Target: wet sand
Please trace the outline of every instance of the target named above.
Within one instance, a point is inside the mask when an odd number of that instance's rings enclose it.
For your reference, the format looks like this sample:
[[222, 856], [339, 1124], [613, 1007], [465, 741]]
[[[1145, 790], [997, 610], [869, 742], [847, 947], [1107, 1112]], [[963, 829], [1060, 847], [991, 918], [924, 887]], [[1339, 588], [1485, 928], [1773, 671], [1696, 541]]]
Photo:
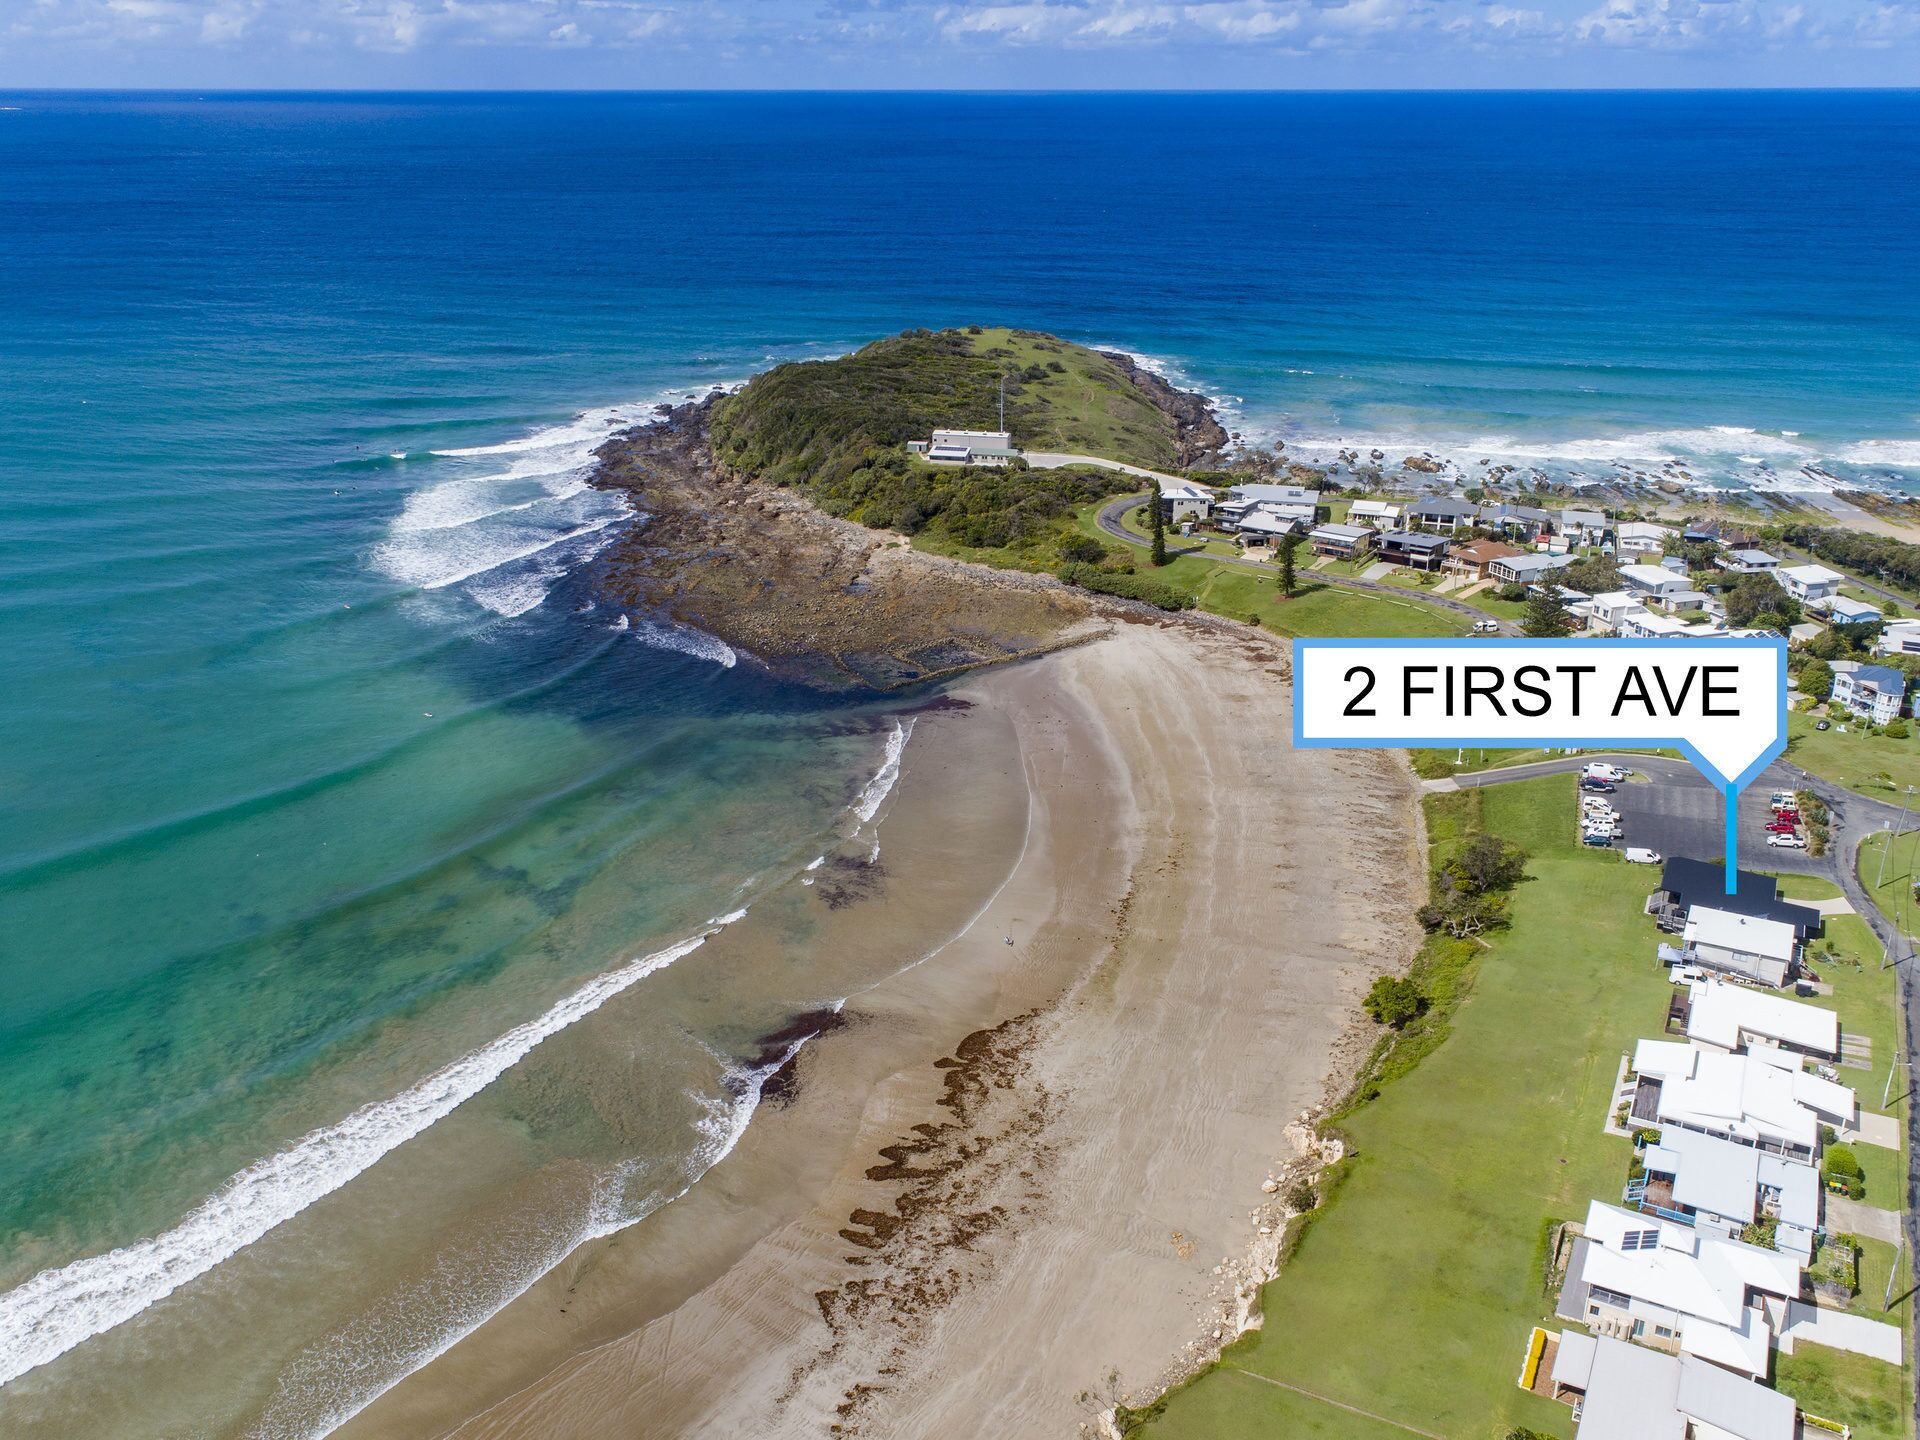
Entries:
[[[1294, 1155], [1287, 1127], [1324, 1098], [1362, 1043], [1356, 1003], [1374, 974], [1403, 964], [1417, 939], [1410, 918], [1420, 874], [1410, 773], [1393, 753], [1293, 751], [1282, 647], [1238, 627], [1185, 621], [1120, 625], [1108, 640], [970, 680], [955, 693], [972, 704], [921, 716], [881, 835], [885, 883], [830, 910], [812, 943], [884, 947], [897, 935], [906, 969], [847, 1002], [844, 1023], [811, 1042], [733, 1151], [689, 1195], [635, 1227], [582, 1249], [534, 1289], [337, 1432], [350, 1437], [945, 1436], [961, 1425], [1013, 1436], [1072, 1435], [1122, 1393], [1142, 1396], [1212, 1343], [1234, 1280], [1218, 1267], [1261, 1246], [1262, 1180]], [[957, 914], [960, 891], [977, 892], [978, 916]], [[919, 903], [923, 888], [947, 895], [938, 915]]]

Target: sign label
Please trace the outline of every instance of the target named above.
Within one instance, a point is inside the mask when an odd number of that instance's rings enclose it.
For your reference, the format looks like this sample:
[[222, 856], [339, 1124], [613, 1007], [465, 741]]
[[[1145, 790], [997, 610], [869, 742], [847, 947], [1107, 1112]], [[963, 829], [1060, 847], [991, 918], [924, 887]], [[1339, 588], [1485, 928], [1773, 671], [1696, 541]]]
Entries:
[[1727, 878], [1735, 878], [1734, 813], [1738, 793], [1784, 751], [1786, 739], [1786, 644], [1779, 639], [1726, 637], [1664, 641], [1607, 639], [1478, 640], [1310, 639], [1294, 641], [1294, 743], [1301, 747], [1487, 746], [1593, 748], [1675, 747], [1720, 788], [1727, 801]]

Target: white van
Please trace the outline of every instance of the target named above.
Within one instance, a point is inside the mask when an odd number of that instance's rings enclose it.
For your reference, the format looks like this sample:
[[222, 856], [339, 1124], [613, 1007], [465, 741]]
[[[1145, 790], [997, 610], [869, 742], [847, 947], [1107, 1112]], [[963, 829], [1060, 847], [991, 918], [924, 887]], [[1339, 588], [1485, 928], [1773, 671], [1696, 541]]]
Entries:
[[1623, 857], [1627, 862], [1635, 864], [1660, 864], [1663, 858], [1659, 853], [1649, 848], [1637, 847], [1629, 847], [1622, 850]]
[[1595, 762], [1584, 766], [1582, 773], [1583, 778], [1598, 779], [1616, 783], [1629, 779], [1632, 772], [1606, 762]]

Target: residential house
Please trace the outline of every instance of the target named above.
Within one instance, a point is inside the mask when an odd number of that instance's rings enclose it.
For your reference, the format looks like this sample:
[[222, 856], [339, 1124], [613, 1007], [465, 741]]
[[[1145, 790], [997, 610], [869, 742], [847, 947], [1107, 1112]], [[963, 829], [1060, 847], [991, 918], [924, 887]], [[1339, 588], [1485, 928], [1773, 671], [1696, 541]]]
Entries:
[[1553, 571], [1564, 567], [1571, 563], [1570, 557], [1545, 554], [1517, 554], [1493, 559], [1486, 568], [1488, 577], [1502, 584], [1534, 584]]
[[1638, 597], [1625, 590], [1601, 593], [1592, 597], [1587, 608], [1590, 629], [1600, 633], [1620, 633], [1625, 618], [1636, 613], [1643, 615], [1649, 613]]
[[1377, 543], [1377, 554], [1381, 560], [1427, 571], [1439, 570], [1449, 553], [1449, 542], [1445, 536], [1407, 531], [1391, 531], [1379, 535]]
[[1676, 639], [1717, 637], [1725, 633], [1721, 627], [1711, 622], [1686, 622], [1672, 615], [1658, 613], [1641, 608], [1624, 616], [1617, 633], [1623, 638], [1636, 639]]
[[1797, 1440], [1801, 1429], [1795, 1400], [1693, 1354], [1667, 1355], [1606, 1336], [1595, 1337], [1567, 1329], [1560, 1336], [1550, 1377], [1555, 1397], [1575, 1402], [1579, 1413], [1576, 1440]]
[[1747, 1226], [1761, 1220], [1773, 1221], [1775, 1247], [1805, 1264], [1811, 1259], [1821, 1224], [1821, 1183], [1815, 1166], [1717, 1136], [1676, 1126], [1658, 1128], [1658, 1141], [1645, 1147], [1642, 1157], [1645, 1174], [1627, 1185], [1626, 1205], [1720, 1235], [1737, 1236]]
[[1685, 1032], [1693, 1043], [1734, 1054], [1761, 1048], [1779, 1049], [1836, 1062], [1840, 1053], [1839, 1021], [1835, 1012], [1749, 987], [1713, 978], [1689, 982], [1684, 1000]]
[[1609, 530], [1609, 521], [1603, 512], [1590, 509], [1569, 508], [1561, 511], [1558, 518], [1559, 530], [1574, 547], [1597, 546], [1603, 543]]
[[1669, 595], [1690, 591], [1692, 587], [1691, 579], [1685, 571], [1676, 572], [1660, 566], [1635, 563], [1621, 566], [1619, 572], [1623, 585], [1645, 603], [1651, 603]]
[[1255, 504], [1275, 503], [1292, 504], [1319, 504], [1321, 499], [1320, 492], [1313, 488], [1296, 485], [1258, 484], [1242, 484], [1228, 487], [1228, 500], [1248, 502]]
[[1630, 1115], [1637, 1125], [1676, 1125], [1809, 1162], [1820, 1150], [1820, 1127], [1850, 1128], [1858, 1109], [1852, 1089], [1798, 1068], [1798, 1058], [1774, 1050], [1735, 1055], [1672, 1041], [1640, 1040], [1631, 1059], [1637, 1082]]
[[1159, 486], [1159, 500], [1164, 515], [1170, 521], [1206, 520], [1210, 515], [1217, 496], [1211, 490], [1188, 482], [1160, 481]]
[[1885, 617], [1880, 609], [1871, 604], [1840, 595], [1835, 595], [1821, 603], [1810, 607], [1824, 614], [1829, 625], [1847, 625], [1882, 621]]
[[1482, 506], [1477, 517], [1477, 523], [1482, 527], [1525, 539], [1529, 542], [1545, 538], [1553, 533], [1555, 526], [1555, 516], [1547, 510], [1521, 505], [1501, 503]]
[[1777, 1323], [1784, 1321], [1786, 1301], [1799, 1296], [1801, 1268], [1799, 1257], [1593, 1200], [1586, 1215], [1584, 1234], [1575, 1242], [1556, 1314], [1601, 1335], [1703, 1359], [1751, 1379], [1767, 1377]]
[[1842, 705], [1858, 717], [1876, 724], [1884, 724], [1900, 715], [1904, 706], [1907, 683], [1905, 673], [1892, 667], [1836, 661], [1833, 665], [1834, 679], [1831, 700]]
[[1429, 496], [1413, 502], [1406, 512], [1410, 522], [1415, 529], [1449, 535], [1472, 527], [1479, 508], [1471, 502], [1450, 496]]
[[1350, 502], [1345, 521], [1351, 525], [1365, 525], [1377, 530], [1396, 529], [1401, 525], [1405, 508], [1397, 502], [1361, 499]]
[[1776, 877], [1743, 870], [1736, 871], [1736, 889], [1732, 895], [1725, 892], [1723, 865], [1675, 855], [1664, 862], [1659, 888], [1650, 897], [1646, 908], [1664, 931], [1680, 932], [1692, 907], [1701, 905], [1789, 924], [1801, 942], [1819, 933], [1823, 922], [1822, 914], [1813, 907], [1795, 904], [1779, 897]]
[[1480, 579], [1487, 578], [1489, 565], [1498, 560], [1519, 556], [1526, 553], [1513, 546], [1493, 539], [1482, 539], [1467, 542], [1454, 546], [1445, 563], [1445, 568], [1448, 572]]
[[1685, 526], [1682, 532], [1682, 539], [1689, 543], [1712, 543], [1726, 549], [1734, 550], [1751, 548], [1757, 544], [1757, 538], [1737, 523], [1724, 521], [1708, 521]]
[[1244, 514], [1235, 526], [1241, 545], [1270, 545], [1289, 535], [1301, 532], [1311, 524], [1311, 515], [1302, 515], [1299, 507], [1286, 507], [1275, 505], [1263, 505]]
[[1836, 596], [1845, 577], [1831, 569], [1815, 564], [1778, 567], [1774, 577], [1791, 596], [1802, 603], [1819, 608]]
[[1376, 536], [1374, 531], [1366, 526], [1347, 524], [1329, 524], [1320, 526], [1311, 531], [1308, 538], [1315, 554], [1332, 556], [1341, 559], [1356, 559], [1369, 553], [1373, 546]]
[[1735, 574], [1774, 573], [1779, 567], [1779, 560], [1763, 550], [1747, 548], [1729, 550], [1716, 558], [1714, 563], [1717, 567]]
[[1785, 985], [1797, 973], [1799, 942], [1793, 925], [1697, 903], [1690, 908], [1682, 934], [1682, 962], [1777, 987]]
[[1897, 619], [1888, 622], [1876, 640], [1874, 646], [1875, 653], [1883, 656], [1902, 655], [1920, 655], [1920, 619]]
[[1664, 552], [1665, 546], [1679, 534], [1673, 527], [1647, 522], [1621, 522], [1615, 529], [1617, 554], [1622, 557], [1637, 555], [1656, 555]]

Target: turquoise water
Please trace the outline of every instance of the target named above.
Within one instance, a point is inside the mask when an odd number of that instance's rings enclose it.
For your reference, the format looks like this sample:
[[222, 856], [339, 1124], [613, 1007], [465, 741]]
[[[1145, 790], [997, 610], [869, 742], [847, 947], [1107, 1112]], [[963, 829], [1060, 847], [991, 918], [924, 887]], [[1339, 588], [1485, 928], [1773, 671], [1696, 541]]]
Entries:
[[[1920, 95], [818, 97], [0, 96], [0, 657], [0, 1327], [0, 1355], [59, 1354], [0, 1391], [0, 1429], [70, 1435], [79, 1395], [106, 1364], [206, 1356], [187, 1307], [258, 1286], [325, 1287], [298, 1264], [346, 1263], [341, 1230], [379, 1215], [396, 1253], [479, 1255], [508, 1234], [537, 1237], [462, 1300], [446, 1279], [340, 1305], [231, 1364], [176, 1433], [321, 1433], [334, 1409], [416, 1362], [463, 1304], [486, 1307], [592, 1229], [640, 1214], [700, 1170], [740, 1115], [753, 1026], [844, 990], [845, 975], [741, 977], [664, 1018], [698, 951], [610, 998], [640, 1059], [612, 1099], [578, 1112], [606, 1057], [572, 1027], [526, 1052], [502, 1041], [594, 982], [697, 933], [837, 838], [891, 731], [865, 708], [794, 693], [700, 637], [646, 628], [595, 607], [586, 576], [597, 548], [635, 518], [579, 480], [594, 439], [667, 399], [916, 323], [1015, 322], [1140, 351], [1219, 396], [1249, 438], [1429, 447], [1591, 477], [1671, 458], [1729, 485], [1920, 484]], [[419, 1088], [476, 1055], [493, 1064]], [[387, 1349], [380, 1376], [346, 1358]]]

